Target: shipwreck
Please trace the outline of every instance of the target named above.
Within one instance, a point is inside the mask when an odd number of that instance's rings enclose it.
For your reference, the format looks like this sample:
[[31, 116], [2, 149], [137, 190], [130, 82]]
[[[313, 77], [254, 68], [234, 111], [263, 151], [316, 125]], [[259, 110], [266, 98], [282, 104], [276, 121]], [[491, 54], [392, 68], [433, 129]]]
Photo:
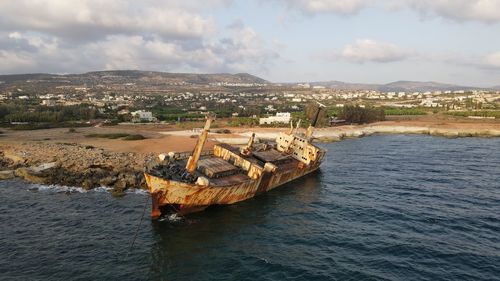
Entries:
[[280, 133], [274, 142], [262, 143], [255, 143], [255, 133], [249, 139], [247, 144], [242, 147], [237, 147], [224, 143], [216, 144], [211, 151], [203, 151], [203, 147], [207, 139], [211, 123], [216, 119], [212, 114], [207, 116], [205, 125], [192, 152], [170, 152], [166, 154], [160, 154], [156, 161], [147, 165], [145, 172], [145, 177], [152, 199], [152, 208], [151, 217], [155, 219], [172, 214], [185, 214], [203, 210], [209, 206], [231, 204], [248, 199], [317, 170], [320, 166], [325, 155], [326, 151], [312, 143], [314, 130], [322, 107], [319, 106], [308, 128], [303, 133], [299, 132], [300, 120], [294, 129], [292, 122], [289, 131]]

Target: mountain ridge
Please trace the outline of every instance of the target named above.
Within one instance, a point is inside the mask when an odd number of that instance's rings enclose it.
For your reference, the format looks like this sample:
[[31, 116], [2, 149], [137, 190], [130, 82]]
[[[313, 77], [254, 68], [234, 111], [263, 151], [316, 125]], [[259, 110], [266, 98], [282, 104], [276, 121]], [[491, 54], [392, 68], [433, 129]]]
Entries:
[[485, 89], [489, 88], [479, 87], [465, 86], [443, 83], [431, 81], [417, 81], [401, 80], [384, 84], [355, 83], [344, 82], [335, 80], [330, 81], [309, 82], [313, 86], [320, 86], [337, 89], [344, 90], [374, 90], [384, 92], [388, 92], [392, 91], [396, 92], [401, 91], [445, 91], [449, 90], [451, 91], [462, 90]]
[[[125, 84], [129, 83], [144, 86], [194, 85], [202, 85], [222, 83], [239, 83], [281, 85], [291, 85], [299, 83], [273, 83], [254, 75], [247, 73], [184, 73], [155, 71], [133, 70], [104, 70], [102, 71], [92, 71], [83, 73], [67, 74], [34, 73], [22, 74], [14, 74], [0, 75], [0, 83], [1, 87], [27, 82], [43, 82], [44, 84], [61, 85], [76, 84], [85, 85], [108, 84]], [[490, 87], [479, 87], [465, 86], [443, 83], [432, 81], [418, 81], [400, 80], [384, 84], [370, 83], [353, 83], [334, 80], [327, 81], [305, 82], [313, 86], [321, 86], [327, 88], [342, 90], [371, 90], [383, 92], [398, 92], [402, 91], [406, 92], [417, 91], [445, 91], [468, 90], [480, 89], [481, 90], [500, 90], [500, 86]]]
[[92, 71], [83, 73], [69, 74], [32, 73], [24, 74], [14, 74], [0, 75], [0, 81], [7, 83], [30, 80], [64, 79], [65, 78], [79, 80], [84, 83], [106, 78], [129, 79], [131, 83], [135, 80], [146, 82], [149, 80], [152, 82], [158, 82], [161, 80], [171, 83], [179, 83], [202, 84], [222, 82], [233, 83], [247, 83], [268, 84], [268, 81], [256, 76], [246, 73], [238, 73], [234, 74], [226, 73], [177, 73], [154, 71], [130, 70], [106, 70], [102, 71]]

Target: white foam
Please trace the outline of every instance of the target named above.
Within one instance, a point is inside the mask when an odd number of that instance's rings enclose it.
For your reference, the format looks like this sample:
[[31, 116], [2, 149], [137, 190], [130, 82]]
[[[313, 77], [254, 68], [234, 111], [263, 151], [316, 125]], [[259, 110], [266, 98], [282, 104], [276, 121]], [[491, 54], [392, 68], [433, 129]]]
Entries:
[[65, 186], [57, 185], [44, 185], [36, 184], [29, 188], [30, 191], [45, 191], [59, 193], [67, 193], [65, 192], [74, 193], [87, 193], [88, 191], [80, 187]]
[[102, 192], [107, 193], [105, 192], [109, 192], [113, 189], [111, 187], [101, 186], [99, 187], [95, 187], [97, 188], [92, 189], [92, 191], [97, 192]]
[[180, 215], [176, 214], [173, 214], [163, 217], [160, 219], [158, 220], [160, 221], [177, 222], [183, 219]]
[[[113, 190], [111, 187], [103, 186], [97, 187], [90, 190], [85, 189], [80, 187], [69, 186], [55, 185], [50, 185], [32, 184], [28, 190], [31, 191], [38, 191], [58, 193], [86, 193], [90, 192], [103, 193], [109, 193]], [[130, 190], [126, 190], [125, 193], [130, 194], [147, 195], [150, 193], [146, 190], [138, 189], [132, 189]]]
[[142, 195], [149, 195], [149, 191], [148, 190], [140, 189], [129, 189], [124, 192], [127, 193]]

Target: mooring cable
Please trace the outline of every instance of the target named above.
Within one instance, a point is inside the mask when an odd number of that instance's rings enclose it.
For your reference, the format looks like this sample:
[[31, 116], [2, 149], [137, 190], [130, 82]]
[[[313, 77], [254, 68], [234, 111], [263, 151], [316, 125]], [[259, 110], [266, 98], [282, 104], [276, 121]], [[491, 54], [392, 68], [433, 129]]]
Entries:
[[148, 199], [149, 199], [149, 195], [150, 194], [146, 195], [146, 199], [144, 203], [144, 206], [141, 218], [137, 228], [135, 232], [135, 234], [131, 243], [126, 257], [128, 257], [128, 256], [131, 251], [133, 247], [139, 231], [146, 211]]

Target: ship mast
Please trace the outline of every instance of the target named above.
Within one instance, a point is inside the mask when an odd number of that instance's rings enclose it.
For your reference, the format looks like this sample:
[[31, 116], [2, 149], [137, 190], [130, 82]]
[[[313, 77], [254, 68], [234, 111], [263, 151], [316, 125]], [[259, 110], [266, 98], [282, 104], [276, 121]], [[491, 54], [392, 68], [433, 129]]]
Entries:
[[198, 161], [200, 157], [203, 147], [206, 142], [211, 123], [215, 120], [215, 115], [209, 113], [206, 117], [206, 122], [203, 130], [198, 138], [196, 145], [193, 151], [191, 156], [189, 158], [186, 165], [186, 169], [189, 173], [193, 173], [196, 170]]
[[255, 133], [252, 133], [251, 137], [250, 137], [246, 146], [241, 148], [240, 150], [241, 154], [245, 155], [246, 156], [250, 156], [252, 152], [252, 148], [255, 140]]
[[315, 127], [319, 118], [319, 115], [323, 107], [324, 109], [326, 106], [316, 101], [318, 105], [318, 107], [314, 117], [313, 118], [310, 125], [307, 129], [305, 134], [305, 138], [309, 141], [311, 140], [313, 133]]

